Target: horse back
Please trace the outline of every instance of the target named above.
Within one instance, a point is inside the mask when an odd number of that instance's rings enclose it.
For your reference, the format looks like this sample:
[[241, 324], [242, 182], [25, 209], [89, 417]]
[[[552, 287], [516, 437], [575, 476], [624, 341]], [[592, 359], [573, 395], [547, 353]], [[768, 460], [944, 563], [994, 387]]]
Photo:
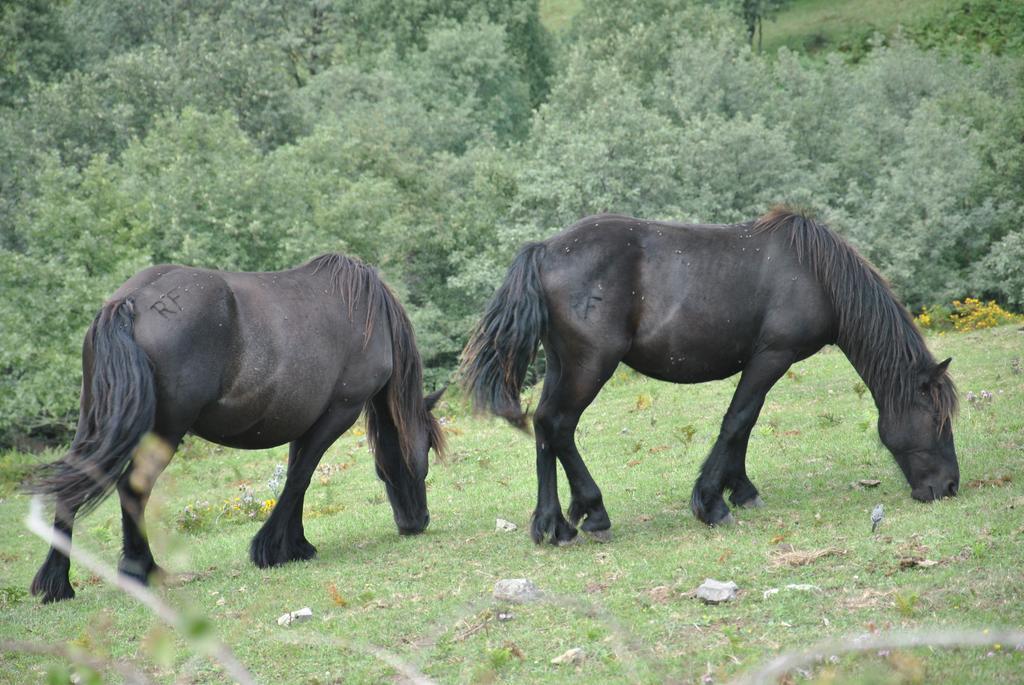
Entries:
[[679, 382], [698, 382], [726, 377], [742, 369], [749, 358], [765, 348], [784, 347], [797, 350], [797, 357], [807, 356], [834, 339], [834, 316], [828, 298], [807, 267], [799, 263], [784, 234], [754, 233], [748, 225], [693, 225], [646, 221], [618, 215], [590, 216], [548, 241], [542, 280], [551, 315], [551, 344], [561, 344], [571, 353], [588, 345], [617, 349], [626, 363], [651, 376]]
[[244, 357], [250, 365], [272, 370], [277, 383], [297, 385], [317, 396], [328, 395], [334, 387], [344, 383], [344, 398], [368, 397], [383, 387], [392, 372], [392, 347], [386, 321], [380, 321], [380, 312], [370, 310], [372, 304], [359, 293], [350, 294], [352, 301], [347, 301], [328, 271], [307, 265], [286, 271], [262, 273], [227, 273], [225, 279], [232, 291], [236, 305], [236, 345], [244, 349]]
[[384, 386], [391, 371], [390, 339], [380, 330], [364, 341], [364, 328], [358, 324], [367, 311], [360, 302], [352, 303], [351, 311], [332, 287], [328, 276], [303, 267], [281, 272], [228, 272], [164, 265], [141, 271], [114, 295], [135, 300], [137, 341], [151, 359], [157, 382], [159, 424], [173, 427], [168, 432], [190, 430], [214, 442], [241, 447], [267, 447], [296, 439], [335, 403], [360, 404]]

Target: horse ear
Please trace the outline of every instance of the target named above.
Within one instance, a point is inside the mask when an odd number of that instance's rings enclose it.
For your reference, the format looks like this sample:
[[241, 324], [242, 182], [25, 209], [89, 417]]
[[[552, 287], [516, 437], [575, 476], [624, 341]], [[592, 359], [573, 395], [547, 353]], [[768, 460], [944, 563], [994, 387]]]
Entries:
[[424, 399], [427, 410], [431, 412], [447, 388], [447, 384], [440, 389], [426, 396]]
[[952, 356], [935, 365], [930, 373], [929, 380], [933, 383], [937, 382], [946, 372], [952, 360]]

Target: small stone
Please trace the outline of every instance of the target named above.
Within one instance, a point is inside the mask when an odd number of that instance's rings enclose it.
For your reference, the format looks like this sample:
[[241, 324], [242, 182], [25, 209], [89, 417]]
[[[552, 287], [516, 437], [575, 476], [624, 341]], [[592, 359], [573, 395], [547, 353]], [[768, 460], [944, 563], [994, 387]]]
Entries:
[[287, 626], [293, 623], [297, 623], [307, 621], [312, 618], [312, 610], [308, 607], [303, 608], [280, 616], [277, 621], [280, 626]]
[[585, 652], [580, 648], [571, 648], [559, 656], [552, 659], [551, 663], [556, 665], [567, 664], [581, 664], [585, 658]]
[[738, 587], [734, 582], [730, 581], [723, 582], [712, 579], [706, 579], [697, 589], [696, 596], [707, 604], [717, 604], [735, 599]]
[[496, 518], [496, 532], [512, 532], [517, 530], [518, 526], [514, 523], [510, 521], [500, 518]]
[[516, 603], [523, 603], [538, 600], [542, 595], [541, 591], [535, 586], [533, 582], [525, 578], [516, 578], [514, 579], [504, 579], [500, 580], [495, 584], [493, 592], [493, 597], [498, 600]]

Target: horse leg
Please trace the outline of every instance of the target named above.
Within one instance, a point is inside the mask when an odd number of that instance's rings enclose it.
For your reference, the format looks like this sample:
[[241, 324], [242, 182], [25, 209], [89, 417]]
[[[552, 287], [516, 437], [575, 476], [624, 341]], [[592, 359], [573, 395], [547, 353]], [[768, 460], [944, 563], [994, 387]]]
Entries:
[[726, 488], [732, 490], [731, 501], [738, 506], [760, 504], [758, 492], [747, 476], [745, 469], [746, 449], [750, 433], [757, 419], [767, 393], [792, 364], [792, 353], [770, 352], [755, 356], [747, 364], [722, 423], [718, 438], [703, 466], [694, 487], [691, 499], [691, 509], [698, 519], [710, 525], [731, 523], [733, 518], [721, 495]]
[[313, 473], [327, 448], [353, 424], [359, 416], [362, 406], [341, 406], [335, 405], [319, 418], [312, 428], [290, 445], [289, 460], [286, 481], [279, 499], [270, 516], [253, 539], [250, 548], [250, 557], [255, 565], [262, 568], [279, 565], [292, 560], [310, 559], [316, 555], [316, 548], [305, 539], [302, 518], [304, 497]]
[[[51, 544], [44, 562], [36, 573], [30, 586], [30, 591], [33, 596], [42, 595], [43, 604], [75, 598], [75, 592], [69, 579], [70, 565], [70, 558]], [[72, 538], [74, 523], [80, 505], [72, 506], [58, 499], [55, 503], [53, 531], [54, 536], [63, 535], [70, 546]], [[92, 366], [83, 361], [83, 377], [79, 419], [73, 444], [83, 438], [87, 433], [87, 408], [92, 403], [91, 390]], [[86, 336], [84, 352], [91, 347], [90, 336]]]
[[536, 438], [536, 464], [538, 483], [538, 493], [537, 504], [531, 521], [531, 536], [535, 543], [540, 543], [548, 537], [552, 544], [566, 544], [572, 541], [577, 533], [576, 529], [568, 523], [562, 513], [557, 491], [557, 473], [554, 453], [550, 444], [542, 435], [535, 417], [534, 421]]
[[[583, 520], [581, 527], [584, 531], [597, 534], [607, 531], [611, 525], [603, 503], [601, 491], [586, 467], [574, 441], [575, 430], [581, 415], [613, 372], [617, 361], [596, 361], [590, 364], [586, 359], [578, 360], [573, 368], [565, 368], [557, 357], [550, 353], [543, 391], [534, 419], [537, 449], [538, 501], [532, 524], [531, 536], [538, 543], [550, 535], [551, 544], [565, 544], [577, 536], [575, 525]], [[554, 457], [561, 462], [570, 486], [569, 522], [562, 515], [557, 493], [557, 478]]]
[[151, 551], [146, 533], [144, 512], [156, 480], [166, 467], [183, 436], [179, 436], [165, 441], [161, 439], [150, 444], [146, 439], [137, 450], [131, 465], [118, 481], [117, 487], [122, 512], [123, 554], [118, 566], [119, 573], [147, 585], [152, 577], [159, 580], [165, 575], [164, 570], [156, 564]]
[[557, 429], [553, 436], [556, 447], [556, 453], [569, 481], [571, 497], [568, 513], [568, 519], [572, 525], [576, 525], [596, 539], [602, 541], [609, 539], [610, 520], [603, 503], [602, 493], [587, 468], [576, 446], [574, 436], [583, 409], [567, 415], [564, 424]]
[[[75, 593], [69, 579], [70, 561], [69, 557], [55, 547], [51, 546], [45, 559], [36, 574], [30, 586], [31, 595], [42, 595], [42, 604], [74, 598]], [[73, 531], [74, 520], [79, 507], [68, 507], [58, 500], [53, 524], [54, 534], [65, 536], [70, 544]]]
[[570, 484], [571, 498], [568, 514], [569, 521], [591, 535], [595, 540], [604, 541], [609, 539], [610, 520], [603, 503], [602, 493], [589, 472], [575, 444], [574, 435], [579, 415], [571, 423], [571, 428], [563, 435], [564, 445], [557, 453]]

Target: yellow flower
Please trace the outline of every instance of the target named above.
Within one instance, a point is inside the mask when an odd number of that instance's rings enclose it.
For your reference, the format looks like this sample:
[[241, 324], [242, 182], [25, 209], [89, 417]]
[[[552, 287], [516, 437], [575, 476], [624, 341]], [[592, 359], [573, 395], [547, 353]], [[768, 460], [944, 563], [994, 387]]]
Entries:
[[996, 302], [991, 300], [983, 304], [978, 298], [966, 298], [962, 301], [957, 300], [953, 301], [954, 311], [951, 317], [955, 329], [960, 332], [967, 332], [997, 326], [1004, 323], [1008, 323], [1020, 320], [1020, 316], [1013, 314], [1002, 309]]

